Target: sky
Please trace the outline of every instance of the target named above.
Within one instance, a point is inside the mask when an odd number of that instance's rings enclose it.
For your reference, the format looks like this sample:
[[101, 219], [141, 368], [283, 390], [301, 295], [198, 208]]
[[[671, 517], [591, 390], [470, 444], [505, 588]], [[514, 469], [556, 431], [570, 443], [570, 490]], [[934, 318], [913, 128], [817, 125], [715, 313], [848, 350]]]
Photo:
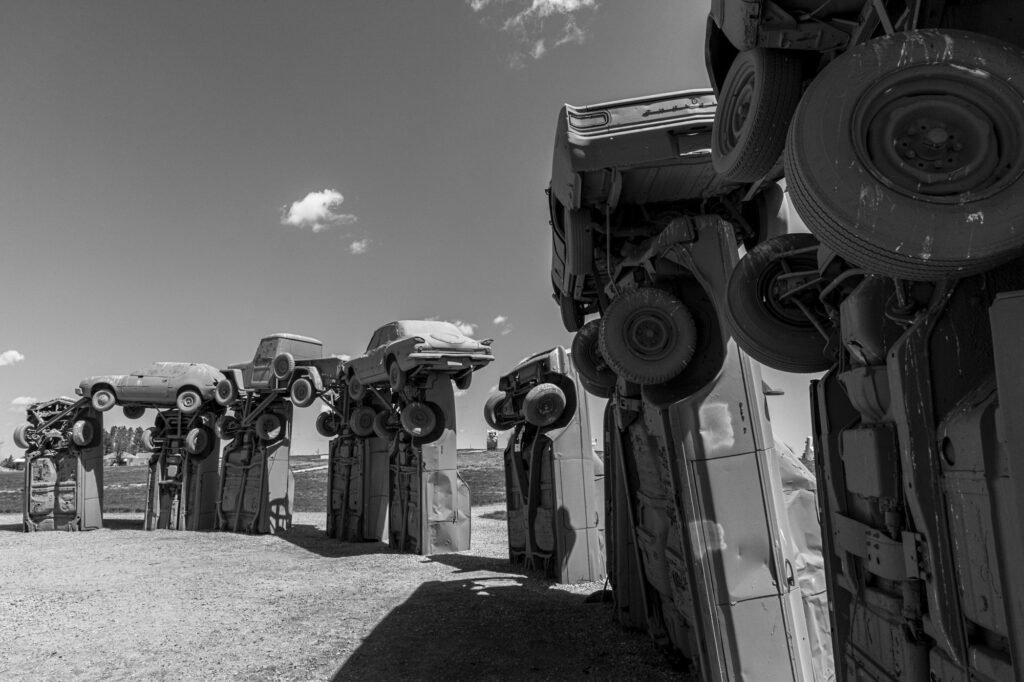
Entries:
[[[587, 104], [707, 85], [702, 52], [708, 0], [559, 0], [195, 1], [106, 0], [102, 2], [6, 0], [0, 30], [0, 285], [5, 300], [0, 349], [0, 454], [14, 452], [9, 434], [24, 418], [24, 401], [67, 395], [88, 375], [125, 373], [155, 361], [205, 362], [220, 367], [250, 359], [262, 335], [283, 331], [317, 337], [328, 354], [360, 355], [375, 328], [391, 320], [435, 318], [457, 321], [479, 338], [494, 338], [495, 360], [457, 400], [460, 448], [484, 445], [483, 403], [500, 375], [529, 354], [570, 341], [551, 298], [549, 229], [544, 190], [549, 180], [556, 116], [562, 103]], [[798, 447], [807, 433], [806, 378], [771, 373], [766, 378], [788, 395], [770, 402], [777, 432]], [[297, 411], [293, 452], [327, 451], [313, 427], [316, 408]], [[106, 423], [129, 423], [116, 410]]]

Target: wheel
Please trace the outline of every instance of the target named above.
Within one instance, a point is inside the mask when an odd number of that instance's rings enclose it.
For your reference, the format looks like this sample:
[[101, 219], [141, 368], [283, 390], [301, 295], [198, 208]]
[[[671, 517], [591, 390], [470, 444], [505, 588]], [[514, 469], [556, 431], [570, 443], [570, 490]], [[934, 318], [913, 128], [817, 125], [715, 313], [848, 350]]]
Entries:
[[468, 390], [471, 385], [473, 374], [472, 370], [467, 370], [453, 378], [456, 389], [464, 391]]
[[340, 416], [333, 412], [321, 412], [318, 416], [315, 422], [316, 430], [318, 434], [325, 438], [331, 439], [337, 437], [341, 430], [342, 424], [342, 420]]
[[113, 408], [117, 401], [115, 394], [110, 388], [97, 388], [93, 391], [90, 402], [92, 407], [99, 412], [105, 412]]
[[583, 387], [586, 392], [599, 398], [607, 399], [611, 398], [614, 392], [614, 386], [609, 386], [593, 383], [583, 375], [579, 373], [578, 377]]
[[316, 399], [316, 393], [313, 384], [309, 378], [303, 376], [295, 379], [290, 387], [289, 396], [293, 404], [297, 407], [304, 408], [313, 404]]
[[276, 415], [267, 413], [262, 415], [256, 419], [254, 427], [256, 435], [261, 439], [266, 441], [278, 439], [283, 435], [283, 424], [281, 419]]
[[396, 360], [392, 359], [388, 363], [388, 376], [390, 388], [394, 392], [399, 392], [407, 385], [407, 374], [401, 369]]
[[194, 414], [199, 408], [202, 401], [200, 394], [195, 389], [187, 388], [179, 392], [175, 403], [178, 410], [184, 414]]
[[826, 371], [833, 363], [824, 354], [827, 341], [804, 311], [816, 316], [822, 326], [828, 325], [828, 319], [818, 299], [819, 289], [814, 287], [801, 291], [796, 289], [818, 277], [816, 250], [819, 241], [811, 234], [797, 233], [777, 237], [758, 245], [742, 258], [731, 274], [727, 286], [726, 317], [738, 346], [756, 361], [776, 370], [799, 373]]
[[696, 344], [696, 328], [690, 312], [678, 298], [664, 290], [653, 288], [640, 288], [624, 292], [614, 299], [601, 319], [599, 342], [600, 353], [614, 373], [629, 381], [642, 385], [659, 384], [678, 376], [686, 367], [693, 355]]
[[795, 115], [786, 146], [787, 181], [792, 202], [812, 233], [841, 257], [873, 273], [914, 280], [935, 280], [976, 274], [1017, 257], [1024, 248], [1024, 60], [1024, 54], [1014, 46], [985, 36], [959, 31], [918, 30], [900, 33], [856, 46], [830, 63], [809, 86]]
[[218, 404], [225, 407], [235, 401], [238, 396], [238, 392], [233, 382], [228, 378], [217, 383], [215, 393], [215, 399]]
[[504, 417], [500, 414], [502, 404], [507, 398], [505, 391], [499, 391], [490, 395], [487, 399], [484, 406], [484, 414], [485, 422], [493, 429], [501, 431], [506, 430], [514, 426], [515, 421]]
[[83, 447], [91, 447], [97, 444], [102, 435], [101, 431], [94, 420], [90, 419], [82, 419], [74, 422], [71, 433], [71, 439], [76, 446]]
[[774, 49], [756, 48], [741, 52], [733, 62], [721, 88], [711, 136], [712, 163], [716, 172], [725, 179], [737, 182], [755, 182], [771, 171], [783, 152], [787, 128], [800, 99], [803, 77], [802, 63], [789, 53]]
[[574, 332], [580, 329], [583, 323], [585, 317], [582, 309], [579, 303], [572, 297], [561, 293], [558, 298], [562, 322], [565, 329], [570, 332]]
[[580, 376], [590, 385], [604, 387], [610, 389], [614, 387], [618, 376], [609, 367], [601, 353], [599, 340], [600, 336], [600, 320], [592, 320], [584, 325], [574, 337], [571, 346], [571, 359]]
[[413, 402], [403, 408], [400, 419], [403, 430], [411, 436], [413, 445], [417, 446], [436, 441], [443, 433], [445, 429], [445, 417], [443, 411], [436, 404], [424, 402]]
[[296, 364], [294, 356], [290, 353], [286, 352], [282, 352], [275, 356], [272, 361], [272, 369], [275, 377], [280, 381], [284, 381], [288, 379], [295, 369]]
[[13, 433], [13, 439], [16, 446], [20, 449], [26, 450], [30, 448], [31, 444], [29, 440], [29, 435], [32, 425], [28, 423], [23, 423], [16, 427]]
[[353, 400], [357, 401], [362, 399], [366, 394], [366, 387], [353, 375], [348, 379], [347, 386], [349, 397]]
[[220, 440], [231, 440], [236, 436], [241, 427], [239, 420], [235, 416], [229, 415], [223, 415], [214, 422], [214, 433]]
[[157, 450], [158, 448], [155, 441], [157, 430], [155, 427], [149, 427], [143, 431], [140, 439], [142, 448], [143, 450], [152, 452]]
[[373, 423], [373, 430], [375, 435], [382, 440], [391, 441], [396, 434], [397, 429], [392, 426], [391, 419], [391, 413], [387, 411], [383, 411], [376, 414]]
[[122, 408], [124, 416], [129, 419], [133, 420], [141, 418], [145, 414], [146, 408], [142, 406], [134, 405], [127, 405]]
[[549, 426], [557, 421], [562, 416], [566, 406], [566, 397], [561, 388], [551, 383], [542, 383], [533, 387], [524, 398], [523, 407], [523, 413], [525, 420], [529, 423], [539, 427]]
[[213, 433], [207, 426], [200, 426], [190, 430], [186, 436], [185, 441], [185, 449], [191, 455], [197, 458], [203, 458], [211, 454], [214, 448], [215, 438]]
[[371, 436], [374, 432], [373, 426], [376, 413], [374, 409], [368, 406], [361, 406], [353, 410], [349, 419], [349, 425], [355, 435], [362, 438]]

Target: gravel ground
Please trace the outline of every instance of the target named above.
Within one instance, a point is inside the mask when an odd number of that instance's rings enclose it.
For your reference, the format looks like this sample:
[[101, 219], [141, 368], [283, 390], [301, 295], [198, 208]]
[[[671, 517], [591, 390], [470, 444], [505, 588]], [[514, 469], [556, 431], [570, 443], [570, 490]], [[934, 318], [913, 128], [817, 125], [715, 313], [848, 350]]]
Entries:
[[473, 550], [457, 554], [426, 557], [393, 553], [384, 543], [345, 544], [325, 538], [323, 513], [297, 513], [292, 531], [276, 536], [141, 530], [141, 514], [106, 514], [106, 529], [81, 533], [21, 533], [20, 516], [0, 514], [0, 679], [241, 679], [280, 680], [365, 679], [676, 679], [680, 677], [645, 635], [623, 632], [614, 621], [610, 605], [583, 601], [600, 583], [561, 586], [508, 564], [505, 521], [492, 518], [505, 505], [489, 505], [473, 509]]

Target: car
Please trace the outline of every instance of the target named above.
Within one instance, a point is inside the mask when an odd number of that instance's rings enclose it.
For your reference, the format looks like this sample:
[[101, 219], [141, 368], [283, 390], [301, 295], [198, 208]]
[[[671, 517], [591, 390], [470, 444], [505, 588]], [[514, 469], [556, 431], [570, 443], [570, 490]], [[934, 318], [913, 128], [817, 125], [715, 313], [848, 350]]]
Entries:
[[228, 405], [244, 392], [288, 392], [290, 398], [297, 407], [306, 407], [312, 404], [325, 389], [336, 383], [341, 374], [343, 361], [336, 357], [323, 357], [323, 343], [315, 338], [288, 333], [273, 333], [262, 338], [251, 362], [230, 364], [225, 373], [229, 380], [217, 390], [216, 400], [222, 405]]
[[769, 178], [756, 188], [747, 183], [727, 180], [713, 170], [711, 150], [711, 134], [718, 105], [713, 91], [705, 87], [583, 106], [564, 105], [558, 114], [550, 183], [547, 192], [552, 238], [552, 291], [567, 331], [578, 332], [586, 315], [600, 312], [608, 304], [605, 287], [623, 253], [666, 228], [675, 217], [700, 213], [716, 213], [734, 225], [741, 240], [751, 245], [771, 233], [785, 232], [785, 222], [780, 213], [783, 203], [783, 191]]
[[963, 278], [1009, 261], [1024, 252], [1024, 118], [1024, 36], [1018, 28], [1024, 20], [1024, 4], [1018, 2], [922, 0], [712, 0], [705, 43], [706, 69], [719, 100], [711, 141], [715, 171], [730, 180], [755, 182], [773, 170], [783, 156], [788, 191], [799, 214], [822, 243], [847, 261], [874, 274], [917, 281]]
[[402, 391], [409, 379], [423, 372], [439, 372], [454, 375], [456, 386], [463, 390], [469, 387], [473, 371], [489, 364], [494, 358], [491, 348], [491, 339], [478, 341], [462, 333], [458, 327], [450, 322], [434, 320], [400, 320], [383, 325], [374, 332], [363, 355], [353, 358], [346, 363], [345, 374], [350, 396], [357, 399], [364, 395], [367, 386], [386, 384], [394, 391]]
[[217, 386], [225, 381], [225, 376], [220, 370], [208, 364], [180, 362], [156, 362], [148, 366], [125, 375], [111, 375], [95, 376], [84, 379], [76, 390], [77, 394], [88, 399], [97, 411], [104, 412], [119, 404], [124, 406], [125, 414], [130, 418], [139, 418], [147, 407], [158, 407], [173, 406], [187, 415], [197, 412], [202, 404], [214, 398]]

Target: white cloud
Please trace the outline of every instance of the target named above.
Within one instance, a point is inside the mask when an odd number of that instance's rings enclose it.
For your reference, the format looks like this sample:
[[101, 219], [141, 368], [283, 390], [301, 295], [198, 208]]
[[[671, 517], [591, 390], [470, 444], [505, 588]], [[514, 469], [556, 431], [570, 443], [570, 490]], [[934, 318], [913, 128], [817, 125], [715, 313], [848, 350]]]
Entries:
[[0, 367], [11, 365], [24, 360], [25, 356], [17, 350], [8, 350], [0, 353]]
[[352, 254], [358, 255], [365, 254], [371, 241], [368, 237], [363, 239], [357, 240], [350, 243], [349, 250]]
[[339, 209], [344, 201], [343, 195], [335, 189], [326, 189], [320, 192], [310, 192], [302, 200], [294, 202], [288, 207], [282, 207], [281, 224], [301, 227], [311, 227], [313, 232], [321, 232], [335, 225], [348, 225], [357, 222], [357, 217], [352, 214], [341, 213]]
[[468, 391], [469, 390], [465, 390], [457, 389], [454, 392], [454, 397], [457, 399], [461, 398], [466, 395], [467, 395]]
[[493, 324], [498, 325], [503, 325], [508, 319], [508, 317], [504, 315], [497, 315], [493, 320]]
[[459, 328], [460, 332], [467, 336], [473, 336], [476, 328], [478, 325], [457, 320], [452, 323]]
[[27, 396], [18, 396], [11, 401], [10, 411], [15, 412], [25, 411], [24, 409], [33, 404], [39, 402], [38, 398]]
[[512, 328], [511, 327], [507, 327], [503, 329], [502, 329], [500, 333], [501, 335], [505, 335], [509, 334], [512, 330]]
[[512, 36], [519, 47], [508, 58], [509, 65], [515, 68], [523, 67], [527, 59], [540, 60], [551, 50], [564, 45], [581, 44], [590, 36], [585, 27], [581, 26], [578, 17], [584, 12], [596, 11], [598, 7], [597, 0], [467, 0], [467, 4], [474, 13], [486, 12], [482, 24], [495, 26], [499, 30]]

